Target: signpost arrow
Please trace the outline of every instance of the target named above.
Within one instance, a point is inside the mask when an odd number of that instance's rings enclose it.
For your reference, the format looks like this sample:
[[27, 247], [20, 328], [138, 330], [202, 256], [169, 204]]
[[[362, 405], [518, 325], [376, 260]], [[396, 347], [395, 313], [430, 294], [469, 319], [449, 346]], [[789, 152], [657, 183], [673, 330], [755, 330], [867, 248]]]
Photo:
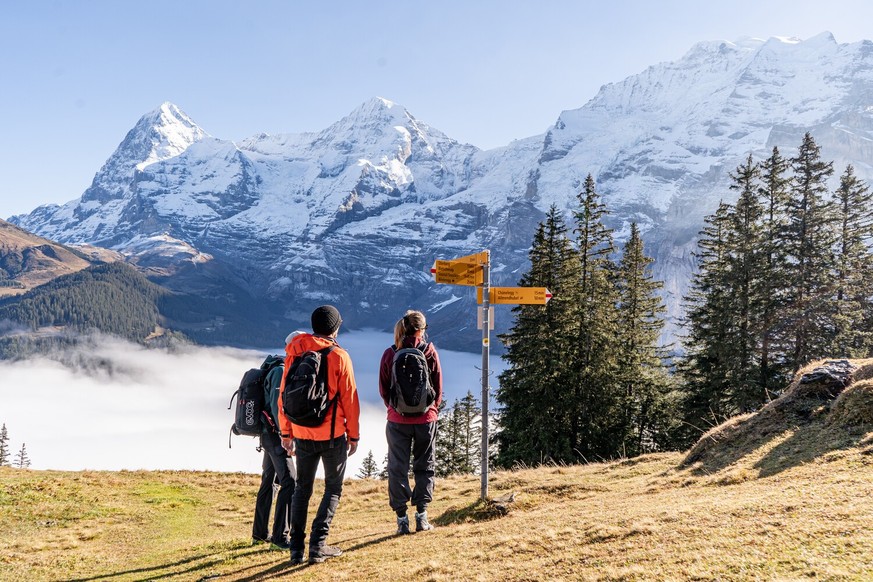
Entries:
[[[495, 304], [515, 304], [538, 305], [546, 305], [552, 297], [551, 293], [547, 288], [541, 287], [490, 287], [489, 302]], [[477, 302], [482, 304], [483, 294], [481, 288], [477, 290]]]

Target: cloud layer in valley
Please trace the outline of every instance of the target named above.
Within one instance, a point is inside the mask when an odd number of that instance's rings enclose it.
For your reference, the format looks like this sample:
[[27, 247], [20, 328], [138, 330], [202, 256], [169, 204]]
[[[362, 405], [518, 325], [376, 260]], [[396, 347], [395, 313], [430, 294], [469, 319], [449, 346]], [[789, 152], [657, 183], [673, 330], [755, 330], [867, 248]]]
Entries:
[[[0, 423], [6, 423], [13, 457], [24, 443], [33, 469], [84, 470], [198, 470], [260, 473], [261, 455], [255, 451], [258, 439], [234, 435], [227, 446], [233, 411], [228, 410], [229, 401], [245, 370], [258, 366], [267, 353], [282, 353], [281, 347], [260, 351], [210, 347], [188, 347], [175, 351], [148, 349], [115, 339], [99, 338], [86, 341], [80, 347], [53, 358], [39, 357], [18, 361], [0, 361]], [[346, 476], [355, 477], [366, 454], [371, 450], [380, 467], [387, 451], [384, 433], [385, 411], [377, 389], [378, 365], [382, 352], [392, 342], [388, 333], [366, 331], [341, 333], [338, 341], [352, 356], [361, 402], [361, 442], [359, 452], [350, 459]], [[481, 389], [481, 354], [440, 350], [444, 372], [446, 395], [450, 403], [470, 390], [478, 397]], [[491, 368], [503, 368], [499, 357], [491, 357]], [[491, 380], [492, 394], [496, 384], [496, 372]]]

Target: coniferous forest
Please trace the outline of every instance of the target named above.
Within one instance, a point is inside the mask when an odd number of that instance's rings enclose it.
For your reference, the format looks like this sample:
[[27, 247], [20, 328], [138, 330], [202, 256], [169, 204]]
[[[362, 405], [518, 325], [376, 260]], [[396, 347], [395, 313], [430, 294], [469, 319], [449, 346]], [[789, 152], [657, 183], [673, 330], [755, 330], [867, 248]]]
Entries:
[[848, 165], [834, 191], [828, 189], [834, 163], [823, 160], [814, 138], [807, 132], [794, 157], [786, 157], [775, 147], [767, 159], [756, 160], [750, 155], [731, 175], [731, 204], [722, 202], [699, 234], [696, 271], [687, 297], [678, 353], [670, 356], [659, 343], [663, 308], [637, 226], [631, 223], [629, 236], [619, 252], [603, 219], [608, 213], [590, 175], [582, 187], [570, 226], [554, 206], [536, 231], [529, 254], [531, 269], [520, 278], [519, 286], [548, 286], [554, 297], [546, 306], [516, 306], [514, 327], [502, 336], [508, 368], [500, 375], [497, 419], [498, 464], [505, 467], [545, 463], [576, 463], [633, 456], [654, 451], [687, 448], [707, 430], [734, 415], [756, 411], [781, 393], [796, 370], [816, 359], [869, 357], [873, 351], [873, 297], [865, 284], [873, 267], [873, 195]]

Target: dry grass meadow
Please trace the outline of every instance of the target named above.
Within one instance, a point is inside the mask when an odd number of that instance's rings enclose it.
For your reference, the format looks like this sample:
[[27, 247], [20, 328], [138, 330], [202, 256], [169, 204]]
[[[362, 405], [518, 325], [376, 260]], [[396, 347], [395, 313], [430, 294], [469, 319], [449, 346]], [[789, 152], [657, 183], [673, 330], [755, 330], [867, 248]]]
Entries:
[[837, 393], [793, 384], [785, 395], [754, 415], [736, 418], [708, 432], [691, 451], [579, 466], [552, 466], [491, 473], [491, 497], [516, 494], [506, 513], [479, 501], [479, 478], [474, 476], [440, 479], [430, 513], [437, 530], [410, 536], [395, 537], [393, 513], [388, 509], [385, 481], [349, 480], [328, 541], [344, 549], [344, 555], [320, 565], [291, 567], [286, 552], [250, 545], [251, 520], [258, 475], [191, 472], [61, 472], [0, 469], [0, 580], [351, 580], [515, 580], [873, 580], [873, 381], [873, 362], [862, 361], [851, 385]]

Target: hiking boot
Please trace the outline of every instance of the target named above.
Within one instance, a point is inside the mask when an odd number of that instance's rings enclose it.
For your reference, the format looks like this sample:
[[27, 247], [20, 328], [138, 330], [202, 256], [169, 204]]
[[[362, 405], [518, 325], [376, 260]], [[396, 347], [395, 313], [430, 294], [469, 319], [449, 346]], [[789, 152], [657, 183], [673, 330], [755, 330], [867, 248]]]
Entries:
[[426, 511], [420, 513], [418, 512], [415, 513], [416, 528], [416, 532], [427, 531], [434, 529], [434, 526], [429, 523]]
[[291, 565], [299, 565], [303, 563], [304, 559], [304, 552], [301, 550], [291, 550], [290, 555], [290, 561]]
[[310, 548], [308, 564], [315, 564], [322, 563], [327, 560], [339, 556], [343, 553], [341, 549], [335, 546], [324, 545], [320, 549]]
[[407, 515], [402, 517], [397, 517], [397, 530], [396, 535], [402, 535], [411, 534], [409, 519]]
[[257, 537], [253, 537], [252, 540], [251, 545], [253, 546], [261, 544], [267, 543], [270, 541], [269, 540], [262, 538]]
[[270, 539], [270, 549], [275, 550], [283, 550], [287, 551], [291, 547], [289, 542], [281, 539], [280, 540], [276, 540]]

